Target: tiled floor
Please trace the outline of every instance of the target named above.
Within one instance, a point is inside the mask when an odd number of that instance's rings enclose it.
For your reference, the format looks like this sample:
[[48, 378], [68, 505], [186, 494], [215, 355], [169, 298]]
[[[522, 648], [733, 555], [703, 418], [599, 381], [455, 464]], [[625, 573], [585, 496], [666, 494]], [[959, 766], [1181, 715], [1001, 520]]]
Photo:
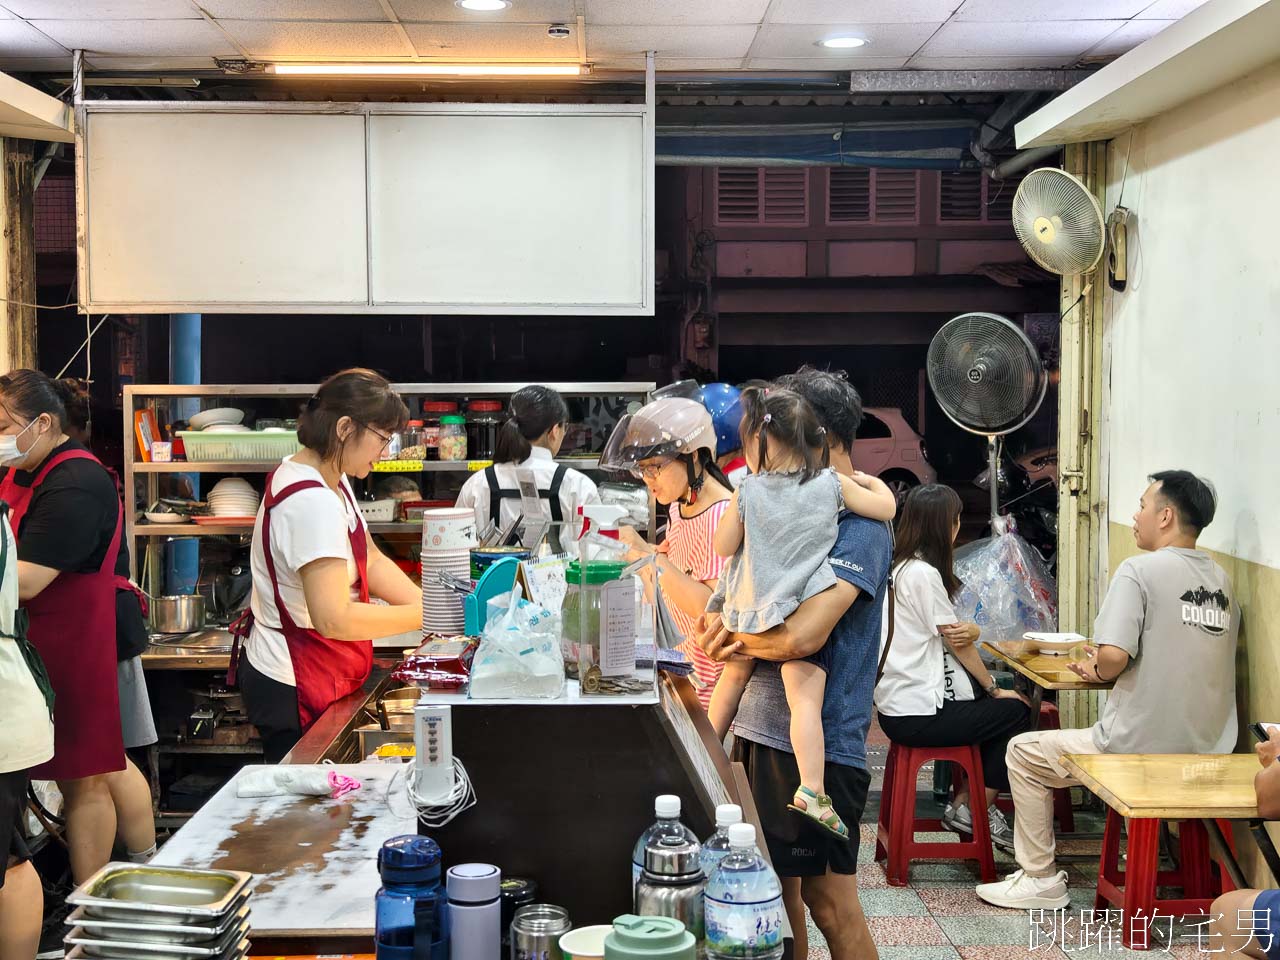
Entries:
[[[911, 864], [909, 887], [890, 887], [881, 866], [874, 862], [875, 830], [887, 743], [874, 725], [867, 745], [873, 786], [860, 829], [858, 882], [861, 901], [881, 960], [1013, 960], [1017, 958], [1126, 960], [1140, 957], [1150, 960], [1209, 960], [1213, 955], [1199, 945], [1195, 921], [1175, 925], [1171, 944], [1160, 944], [1150, 951], [1132, 951], [1121, 947], [1119, 931], [1089, 925], [1087, 943], [1081, 943], [1081, 916], [1091, 925], [1102, 825], [1101, 814], [1076, 811], [1076, 837], [1060, 840], [1059, 852], [1071, 862], [1059, 864], [1067, 871], [1071, 905], [1054, 928], [1052, 917], [1044, 918], [1045, 931], [1033, 932], [1030, 913], [993, 908], [978, 899], [973, 889], [978, 881], [976, 864], [957, 861], [928, 861]], [[932, 770], [921, 773], [917, 791], [920, 815], [938, 815], [932, 795]], [[810, 960], [830, 960], [830, 954], [819, 930], [809, 921]], [[1010, 856], [996, 850], [997, 872], [1001, 877], [1017, 869]], [[959, 840], [953, 834], [921, 835], [920, 839]], [[1167, 924], [1156, 928], [1164, 938]], [[1068, 925], [1065, 938], [1062, 929], [1063, 918]]]

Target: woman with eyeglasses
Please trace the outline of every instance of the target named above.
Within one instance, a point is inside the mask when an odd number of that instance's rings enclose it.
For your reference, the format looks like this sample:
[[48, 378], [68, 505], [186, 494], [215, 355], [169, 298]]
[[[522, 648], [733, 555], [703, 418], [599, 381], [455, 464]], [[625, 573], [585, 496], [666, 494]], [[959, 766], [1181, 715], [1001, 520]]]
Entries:
[[372, 640], [421, 629], [422, 590], [373, 544], [347, 477], [367, 478], [393, 435], [407, 420], [408, 410], [387, 380], [372, 371], [353, 368], [330, 377], [307, 403], [299, 418], [300, 452], [285, 459], [267, 479], [266, 492], [256, 520], [251, 551], [252, 586], [251, 615], [243, 646], [233, 653], [233, 666], [249, 717], [263, 737], [265, 762], [278, 763], [316, 719], [334, 702], [361, 689], [372, 666]]
[[[601, 467], [611, 470], [628, 470], [643, 481], [659, 503], [670, 506], [666, 540], [656, 548], [628, 526], [621, 529], [620, 537], [631, 549], [627, 559], [633, 560], [657, 552], [658, 583], [665, 604], [686, 641], [680, 647], [694, 664], [694, 683], [704, 709], [708, 703], [723, 666], [709, 658], [696, 643], [695, 621], [702, 615], [727, 562], [713, 547], [714, 533], [732, 497], [732, 487], [716, 463], [716, 434], [711, 415], [699, 401], [674, 397], [655, 400], [618, 423], [602, 455]], [[651, 567], [644, 573], [652, 589]]]

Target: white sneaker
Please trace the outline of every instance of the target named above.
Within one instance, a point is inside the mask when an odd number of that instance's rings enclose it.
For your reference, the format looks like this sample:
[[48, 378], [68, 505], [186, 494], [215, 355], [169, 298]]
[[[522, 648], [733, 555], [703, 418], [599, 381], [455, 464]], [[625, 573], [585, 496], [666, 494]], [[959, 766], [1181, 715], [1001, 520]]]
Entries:
[[[994, 845], [1008, 852], [1014, 852], [1013, 830], [1003, 812], [993, 804], [988, 809], [989, 832]], [[944, 827], [953, 832], [971, 837], [973, 831], [971, 812], [966, 804], [953, 805], [949, 802], [944, 809], [941, 819]]]
[[980, 899], [994, 906], [1016, 909], [1062, 909], [1069, 906], [1070, 900], [1066, 884], [1067, 874], [1064, 870], [1049, 878], [1031, 878], [1020, 869], [1001, 881], [977, 886], [975, 892]]

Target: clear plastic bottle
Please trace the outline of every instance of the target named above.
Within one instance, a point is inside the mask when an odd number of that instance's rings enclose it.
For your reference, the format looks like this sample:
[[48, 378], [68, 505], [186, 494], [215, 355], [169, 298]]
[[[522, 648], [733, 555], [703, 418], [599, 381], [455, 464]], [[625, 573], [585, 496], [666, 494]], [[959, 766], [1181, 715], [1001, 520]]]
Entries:
[[708, 881], [705, 898], [706, 956], [709, 960], [777, 960], [782, 957], [785, 915], [780, 882], [772, 868], [760, 855], [755, 845], [755, 827], [740, 823], [729, 827], [730, 852], [721, 861]]
[[681, 801], [679, 797], [674, 795], [661, 795], [656, 797], [654, 805], [656, 820], [638, 839], [633, 849], [632, 880], [632, 890], [633, 894], [644, 868], [645, 850], [649, 845], [656, 845], [664, 837], [677, 837], [697, 843], [697, 838], [692, 831], [680, 821]]
[[743, 817], [741, 807], [734, 804], [721, 804], [716, 807], [716, 832], [702, 845], [701, 866], [706, 877], [710, 878], [719, 862], [730, 852], [729, 829], [732, 825], [741, 823]]
[[447, 954], [444, 897], [440, 882], [441, 868], [441, 849], [431, 838], [417, 835], [404, 835], [385, 842], [378, 855], [378, 866], [383, 885], [375, 897], [376, 931], [375, 957], [379, 960], [411, 960], [422, 953], [415, 951], [415, 943], [421, 937], [429, 938], [431, 960], [445, 960]]

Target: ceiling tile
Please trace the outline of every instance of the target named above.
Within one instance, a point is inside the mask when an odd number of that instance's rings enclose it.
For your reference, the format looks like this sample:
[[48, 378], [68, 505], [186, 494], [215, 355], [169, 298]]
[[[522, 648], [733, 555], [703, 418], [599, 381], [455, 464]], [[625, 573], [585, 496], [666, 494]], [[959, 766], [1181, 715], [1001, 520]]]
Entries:
[[83, 49], [88, 54], [95, 53], [107, 55], [176, 57], [185, 56], [233, 57], [238, 53], [214, 25], [202, 20], [36, 20], [32, 24], [69, 49]]
[[586, 0], [585, 15], [588, 26], [603, 25], [688, 25], [759, 24], [769, 5], [769, 0], [661, 0]]
[[[721, 58], [717, 59], [695, 58], [675, 58], [658, 56], [654, 65], [657, 70], [667, 72], [740, 70], [744, 64], [742, 58]], [[602, 69], [643, 70], [645, 62], [643, 57], [631, 57], [618, 56], [603, 58], [593, 61], [596, 67]]]
[[745, 56], [757, 31], [755, 25], [730, 25], [721, 27], [693, 26], [676, 31], [664, 27], [618, 26], [587, 27], [587, 52], [590, 59], [613, 55], [642, 55], [647, 50], [656, 50], [660, 57], [700, 58], [704, 59], [737, 58]]
[[1033, 22], [982, 23], [953, 21], [944, 25], [920, 52], [923, 57], [1077, 57], [1119, 28], [1123, 21], [1087, 21], [1059, 23], [1047, 30], [1042, 23]]
[[39, 30], [20, 20], [0, 20], [0, 56], [28, 58], [33, 57], [56, 57], [67, 56], [71, 49], [62, 47]]
[[1137, 46], [1177, 22], [1177, 20], [1134, 20], [1126, 23], [1094, 47], [1087, 51], [1088, 56], [1118, 56]]
[[468, 23], [428, 24], [406, 23], [405, 27], [419, 56], [439, 58], [497, 59], [578, 60], [578, 47], [575, 38], [557, 39], [548, 37], [545, 24], [490, 24]]
[[957, 21], [1005, 22], [1010, 21], [1035, 21], [1125, 20], [1135, 15], [1152, 0], [966, 0], [954, 16]]
[[5, 56], [0, 56], [0, 70], [13, 74], [32, 73], [61, 73], [65, 76], [70, 77], [71, 62], [68, 56], [53, 58], [16, 58]]
[[[796, 57], [828, 61], [831, 69], [847, 69], [865, 57], [910, 57], [937, 31], [941, 24], [927, 22], [912, 24], [878, 24], [813, 26], [766, 24], [752, 49], [753, 57], [770, 58]], [[843, 35], [864, 36], [869, 42], [867, 46], [853, 50], [831, 50], [815, 45], [823, 38]]]
[[200, 0], [200, 6], [215, 19], [279, 20], [319, 20], [384, 22], [388, 19], [377, 0]]
[[270, 22], [242, 20], [219, 20], [220, 25], [254, 57], [305, 60], [332, 58], [352, 59], [369, 58], [408, 57], [414, 54], [393, 24], [360, 24], [310, 21], [302, 22]]
[[97, 71], [144, 71], [167, 70], [203, 70], [217, 68], [213, 57], [133, 57], [87, 56], [86, 60], [90, 68]]
[[477, 12], [461, 9], [451, 0], [390, 0], [392, 9], [402, 21], [433, 22], [465, 22], [479, 24], [510, 23], [574, 23], [576, 18], [574, 0], [517, 0], [506, 10], [491, 12]]
[[28, 20], [57, 19], [86, 20], [91, 13], [93, 19], [201, 19], [192, 0], [83, 0], [79, 2], [64, 0], [3, 0], [3, 6], [15, 16]]
[[778, 0], [770, 11], [769, 23], [809, 24], [852, 23], [861, 21], [872, 23], [895, 23], [942, 22], [950, 17], [963, 0], [894, 0], [890, 3], [883, 0]]
[[748, 60], [746, 68], [756, 70], [830, 70], [834, 69], [857, 70], [902, 69], [907, 62], [907, 57], [869, 57], [859, 58], [856, 63], [847, 63], [838, 67], [828, 58], [823, 57], [775, 58], [761, 58], [753, 57]]
[[1136, 19], [1180, 19], [1204, 4], [1207, 0], [1158, 0], [1143, 9]]
[[1076, 58], [1058, 56], [1050, 57], [937, 57], [921, 56], [910, 59], [909, 66], [914, 69], [947, 70], [1017, 70], [1021, 69], [1034, 70], [1063, 68]]

